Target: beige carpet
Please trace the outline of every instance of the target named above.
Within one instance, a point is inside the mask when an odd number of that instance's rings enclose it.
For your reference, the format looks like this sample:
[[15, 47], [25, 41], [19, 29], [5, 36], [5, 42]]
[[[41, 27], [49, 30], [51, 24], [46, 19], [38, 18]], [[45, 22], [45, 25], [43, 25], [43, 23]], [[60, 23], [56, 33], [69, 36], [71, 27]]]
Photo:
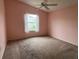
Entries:
[[77, 46], [75, 46], [71, 44], [58, 40], [54, 38], [46, 37], [32, 37], [34, 38], [30, 38], [18, 41], [12, 42], [8, 44], [4, 54], [3, 59], [77, 59]]

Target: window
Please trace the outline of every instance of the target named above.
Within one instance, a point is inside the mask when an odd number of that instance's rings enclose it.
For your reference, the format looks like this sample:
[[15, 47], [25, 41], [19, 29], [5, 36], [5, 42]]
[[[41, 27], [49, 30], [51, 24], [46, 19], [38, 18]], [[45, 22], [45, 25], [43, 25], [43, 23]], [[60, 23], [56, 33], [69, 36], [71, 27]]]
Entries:
[[24, 16], [25, 28], [25, 32], [38, 32], [39, 30], [39, 16], [34, 14], [25, 14]]

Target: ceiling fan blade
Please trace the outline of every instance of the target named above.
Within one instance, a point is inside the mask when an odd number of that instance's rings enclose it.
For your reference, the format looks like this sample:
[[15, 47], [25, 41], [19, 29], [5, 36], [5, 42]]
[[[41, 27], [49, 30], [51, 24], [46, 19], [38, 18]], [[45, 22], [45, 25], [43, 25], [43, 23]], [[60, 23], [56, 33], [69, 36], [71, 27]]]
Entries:
[[50, 9], [45, 5], [44, 7], [47, 9]]
[[59, 4], [47, 4], [47, 6], [57, 6]]
[[42, 5], [38, 8], [42, 8], [43, 6]]

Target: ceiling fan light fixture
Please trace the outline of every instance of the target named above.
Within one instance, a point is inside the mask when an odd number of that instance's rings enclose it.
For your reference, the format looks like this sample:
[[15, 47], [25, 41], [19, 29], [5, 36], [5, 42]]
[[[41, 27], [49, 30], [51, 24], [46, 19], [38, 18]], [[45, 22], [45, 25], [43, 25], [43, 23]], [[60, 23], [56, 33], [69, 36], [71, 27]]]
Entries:
[[59, 4], [55, 3], [57, 4], [49, 4], [48, 3], [47, 4], [48, 0], [44, 0], [44, 2], [42, 2], [40, 8], [44, 7], [45, 8], [48, 10], [49, 10], [48, 6], [57, 6]]

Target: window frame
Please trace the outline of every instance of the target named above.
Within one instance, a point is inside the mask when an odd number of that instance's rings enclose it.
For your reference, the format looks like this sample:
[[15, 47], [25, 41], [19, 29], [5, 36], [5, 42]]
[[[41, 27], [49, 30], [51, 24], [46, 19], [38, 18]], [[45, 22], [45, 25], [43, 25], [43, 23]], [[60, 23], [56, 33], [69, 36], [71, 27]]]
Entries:
[[[39, 16], [40, 15], [31, 13], [27, 13], [25, 14], [24, 15], [24, 31], [28, 33], [31, 32], [39, 32]], [[32, 15], [30, 16], [35, 15], [36, 15], [37, 19], [36, 23], [37, 21], [37, 29], [34, 31], [30, 31], [28, 28], [28, 18], [29, 16], [27, 15]], [[30, 23], [30, 22], [29, 21], [29, 23]]]

